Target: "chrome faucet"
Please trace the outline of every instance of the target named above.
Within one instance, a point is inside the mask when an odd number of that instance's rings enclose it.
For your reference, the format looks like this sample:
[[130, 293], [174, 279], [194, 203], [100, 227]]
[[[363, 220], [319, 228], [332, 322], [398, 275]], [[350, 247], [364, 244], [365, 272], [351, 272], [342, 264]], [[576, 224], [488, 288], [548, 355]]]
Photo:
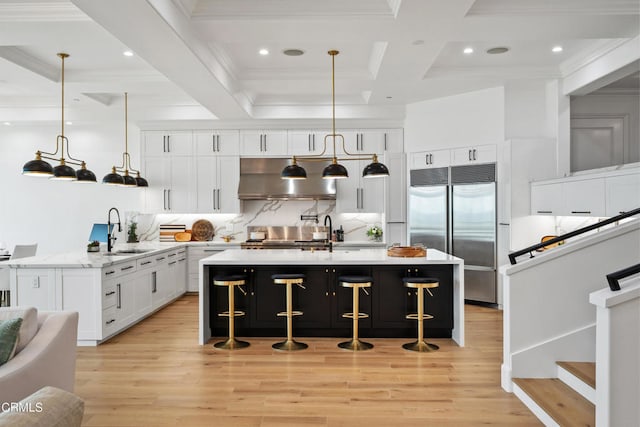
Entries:
[[107, 245], [107, 251], [110, 253], [113, 246], [112, 242], [113, 240], [114, 243], [117, 238], [114, 236], [112, 236], [111, 227], [111, 212], [114, 211], [116, 212], [118, 221], [117, 223], [118, 227], [118, 232], [122, 232], [120, 216], [118, 209], [114, 207], [113, 207], [109, 210], [108, 215], [108, 226], [107, 230], [108, 234]]
[[328, 240], [329, 244], [329, 251], [332, 252], [332, 220], [330, 216], [328, 215], [326, 215], [324, 219], [324, 225], [326, 228], [327, 224], [327, 220], [329, 224]]

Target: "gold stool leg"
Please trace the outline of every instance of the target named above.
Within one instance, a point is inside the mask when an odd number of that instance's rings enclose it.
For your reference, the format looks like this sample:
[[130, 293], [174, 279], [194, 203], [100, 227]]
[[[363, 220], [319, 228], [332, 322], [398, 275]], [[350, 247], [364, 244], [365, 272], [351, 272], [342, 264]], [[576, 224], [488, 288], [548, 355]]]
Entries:
[[234, 324], [235, 312], [235, 286], [228, 286], [228, 294], [229, 318], [228, 322], [229, 336], [226, 341], [219, 342], [214, 344], [214, 347], [220, 349], [231, 350], [249, 347], [250, 343], [243, 341], [235, 339], [235, 328]]
[[359, 288], [354, 286], [352, 289], [353, 301], [353, 336], [352, 340], [344, 342], [339, 343], [338, 346], [343, 349], [355, 351], [360, 351], [367, 350], [373, 348], [372, 344], [365, 342], [359, 340], [359, 331], [358, 333], [359, 325]]
[[411, 343], [403, 344], [403, 348], [407, 350], [421, 352], [430, 352], [438, 350], [440, 348], [434, 344], [426, 343], [423, 338], [424, 334], [424, 327], [423, 323], [424, 319], [424, 288], [418, 288], [417, 314], [418, 320], [418, 337], [417, 341]]
[[293, 340], [292, 327], [293, 312], [292, 305], [292, 283], [287, 281], [286, 286], [286, 309], [287, 317], [287, 340], [285, 341], [273, 344], [272, 347], [277, 350], [287, 351], [291, 351], [302, 350], [308, 348], [308, 344], [297, 342]]

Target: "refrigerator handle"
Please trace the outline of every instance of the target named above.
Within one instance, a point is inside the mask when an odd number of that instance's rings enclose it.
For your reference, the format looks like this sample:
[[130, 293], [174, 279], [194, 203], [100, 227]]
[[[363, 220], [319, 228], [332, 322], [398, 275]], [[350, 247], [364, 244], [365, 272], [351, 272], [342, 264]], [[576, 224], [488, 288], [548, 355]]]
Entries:
[[453, 185], [447, 185], [446, 198], [447, 198], [446, 203], [448, 208], [446, 212], [446, 233], [447, 239], [446, 244], [446, 248], [445, 252], [449, 254], [453, 254], [453, 208], [454, 210], [453, 201]]

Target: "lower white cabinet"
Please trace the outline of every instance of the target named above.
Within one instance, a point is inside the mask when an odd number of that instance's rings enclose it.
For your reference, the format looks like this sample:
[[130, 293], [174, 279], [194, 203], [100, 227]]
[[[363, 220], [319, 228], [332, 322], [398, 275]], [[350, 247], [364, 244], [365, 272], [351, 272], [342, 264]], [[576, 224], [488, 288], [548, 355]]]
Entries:
[[70, 310], [79, 312], [78, 345], [96, 345], [117, 333], [122, 331], [184, 293], [186, 276], [186, 247], [177, 249], [163, 250], [143, 258], [118, 262], [103, 268], [71, 268], [67, 267], [19, 268], [10, 270], [12, 305], [23, 305], [34, 306], [40, 310]]
[[199, 292], [199, 261], [202, 259], [223, 251], [227, 249], [240, 249], [240, 244], [226, 244], [223, 246], [189, 246], [187, 251], [188, 255], [188, 262], [186, 274], [187, 292]]

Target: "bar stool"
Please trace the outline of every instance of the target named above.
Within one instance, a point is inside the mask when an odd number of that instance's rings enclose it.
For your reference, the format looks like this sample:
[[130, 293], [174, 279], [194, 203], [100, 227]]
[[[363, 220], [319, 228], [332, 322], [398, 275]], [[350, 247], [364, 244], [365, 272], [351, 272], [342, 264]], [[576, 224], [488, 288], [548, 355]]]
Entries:
[[358, 351], [367, 350], [373, 348], [372, 344], [365, 342], [359, 340], [358, 331], [358, 325], [359, 319], [368, 318], [368, 314], [359, 312], [359, 290], [361, 289], [368, 295], [366, 288], [372, 287], [373, 278], [369, 276], [339, 276], [338, 280], [341, 286], [347, 288], [352, 288], [353, 304], [353, 312], [341, 314], [343, 318], [353, 318], [353, 338], [349, 341], [339, 343], [338, 347], [349, 350]]
[[292, 337], [292, 320], [294, 316], [299, 316], [304, 313], [300, 311], [294, 311], [292, 308], [292, 285], [295, 284], [304, 289], [303, 283], [306, 277], [304, 274], [273, 274], [271, 277], [275, 284], [286, 284], [286, 311], [277, 313], [277, 316], [287, 317], [287, 338], [285, 341], [273, 344], [271, 348], [284, 351], [293, 351], [306, 349], [308, 346], [307, 344], [294, 341]]
[[228, 287], [228, 311], [220, 313], [217, 316], [224, 317], [228, 317], [228, 323], [229, 335], [226, 341], [219, 342], [214, 344], [214, 347], [219, 349], [232, 350], [248, 347], [250, 343], [238, 340], [235, 337], [234, 318], [244, 316], [245, 312], [235, 310], [235, 300], [234, 295], [235, 287], [238, 286], [242, 293], [246, 296], [246, 292], [239, 286], [245, 285], [246, 277], [243, 275], [218, 275], [213, 278], [213, 284], [217, 286], [224, 286]]
[[417, 341], [410, 343], [403, 344], [403, 349], [420, 352], [430, 352], [440, 349], [437, 345], [425, 342], [423, 338], [424, 332], [423, 319], [431, 319], [434, 317], [428, 314], [424, 314], [424, 289], [432, 296], [430, 289], [439, 287], [439, 283], [437, 279], [422, 277], [404, 277], [403, 282], [405, 287], [417, 289], [417, 313], [408, 314], [405, 318], [419, 321], [418, 322], [418, 332]]

